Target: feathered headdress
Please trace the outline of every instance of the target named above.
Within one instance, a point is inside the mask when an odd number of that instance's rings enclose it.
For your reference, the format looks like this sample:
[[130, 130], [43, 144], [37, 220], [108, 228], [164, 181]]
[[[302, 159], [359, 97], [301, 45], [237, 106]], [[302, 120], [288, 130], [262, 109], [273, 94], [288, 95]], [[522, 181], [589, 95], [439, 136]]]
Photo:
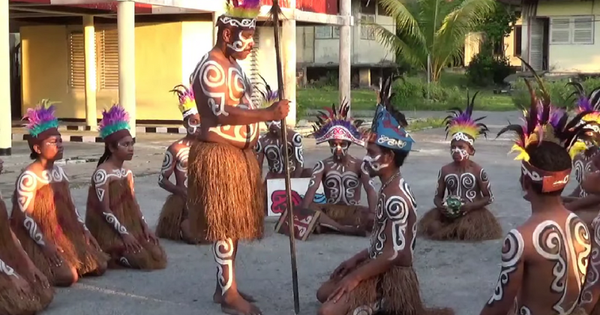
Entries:
[[[279, 95], [278, 90], [272, 90], [270, 86], [263, 77], [259, 73], [259, 77], [263, 80], [254, 86], [257, 91], [258, 91], [261, 96], [259, 107], [262, 108], [266, 108], [270, 106], [274, 103], [278, 101]], [[265, 123], [269, 129], [272, 125], [281, 128], [281, 121], [266, 121]]]
[[512, 124], [499, 131], [498, 136], [508, 131], [514, 131], [518, 136], [510, 152], [520, 152], [514, 160], [522, 160], [522, 174], [529, 177], [532, 181], [542, 183], [542, 192], [553, 192], [564, 188], [568, 182], [571, 170], [553, 171], [543, 170], [529, 163], [529, 155], [526, 150], [531, 146], [538, 145], [545, 141], [562, 145], [568, 153], [581, 134], [586, 124], [581, 118], [590, 113], [586, 111], [577, 114], [571, 121], [566, 110], [552, 106], [549, 94], [540, 78], [530, 65], [523, 61], [524, 65], [533, 73], [541, 92], [541, 99], [537, 98], [537, 93], [525, 78], [525, 82], [530, 93], [531, 101], [529, 109], [524, 112], [524, 125]]
[[270, 106], [278, 100], [279, 95], [277, 90], [272, 90], [270, 86], [263, 77], [259, 74], [259, 76], [262, 80], [263, 81], [255, 85], [255, 89], [260, 93], [261, 97], [261, 102], [260, 107], [265, 108]]
[[575, 90], [568, 98], [577, 97], [576, 110], [578, 113], [586, 111], [591, 113], [583, 117], [583, 120], [590, 123], [600, 124], [600, 86], [591, 91], [587, 96], [583, 87], [579, 82], [570, 82], [566, 84], [573, 86]]
[[485, 118], [486, 116], [475, 119], [471, 118], [473, 112], [475, 99], [479, 92], [476, 92], [470, 100], [467, 93], [467, 106], [464, 112], [459, 108], [454, 108], [449, 111], [453, 114], [446, 117], [444, 121], [446, 124], [446, 137], [451, 136], [452, 140], [463, 141], [473, 145], [475, 140], [481, 135], [486, 136], [489, 129], [485, 124], [478, 122]]
[[571, 149], [574, 152], [569, 152], [573, 158], [576, 154], [593, 146], [597, 146], [600, 139], [600, 87], [598, 87], [593, 90], [586, 96], [583, 86], [577, 82], [569, 82], [568, 85], [572, 85], [576, 90], [570, 95], [570, 99], [574, 96], [577, 98], [576, 103], [576, 113], [586, 112], [590, 112], [581, 119], [588, 124], [584, 127], [585, 131], [577, 143], [575, 143]]
[[57, 119], [55, 116], [55, 108], [49, 100], [44, 99], [34, 108], [29, 108], [26, 114], [23, 118], [23, 120], [27, 120], [26, 128], [28, 131], [30, 136], [28, 140], [31, 148], [35, 144], [39, 144], [46, 139], [52, 136], [60, 135], [58, 128], [59, 124]]
[[354, 120], [348, 117], [348, 113], [350, 109], [348, 102], [344, 99], [338, 111], [334, 103], [331, 108], [325, 108], [326, 112], [320, 111], [317, 117], [317, 121], [313, 126], [314, 133], [313, 134], [316, 140], [316, 145], [331, 140], [342, 140], [351, 142], [364, 147], [364, 141], [358, 129], [362, 124], [364, 120]]
[[121, 105], [115, 104], [108, 111], [103, 109], [103, 117], [99, 124], [100, 135], [104, 140], [106, 142], [114, 142], [118, 141], [124, 137], [130, 135], [129, 115]]
[[193, 91], [181, 84], [179, 84], [169, 91], [174, 93], [178, 96], [179, 102], [179, 108], [182, 114], [184, 121], [188, 117], [192, 115], [198, 114], [198, 111], [196, 105], [194, 96]]
[[220, 17], [218, 21], [222, 25], [227, 25], [240, 28], [249, 29], [256, 29], [256, 19], [260, 13], [261, 4], [259, 0], [227, 0], [225, 4], [225, 14]]
[[392, 76], [387, 78], [383, 84], [380, 84], [380, 89], [378, 95], [378, 104], [371, 128], [367, 134], [368, 141], [372, 143], [395, 150], [410, 151], [414, 140], [404, 128], [409, 125], [404, 114], [394, 108], [391, 103], [394, 93], [392, 92], [393, 82], [402, 77]]

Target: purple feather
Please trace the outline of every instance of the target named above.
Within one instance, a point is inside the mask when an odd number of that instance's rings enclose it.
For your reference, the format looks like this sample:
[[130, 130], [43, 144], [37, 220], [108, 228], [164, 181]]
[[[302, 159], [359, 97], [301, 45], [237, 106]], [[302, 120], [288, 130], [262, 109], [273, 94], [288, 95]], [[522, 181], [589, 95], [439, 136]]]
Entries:
[[[242, 4], [239, 7], [246, 9], [255, 9], [259, 7], [260, 7], [260, 0], [242, 0]], [[274, 0], [272, 1], [276, 1], [278, 0]]]
[[51, 121], [56, 120], [55, 114], [55, 109], [53, 105], [46, 107], [42, 105], [35, 108], [36, 109], [29, 108], [24, 118], [28, 120], [28, 124], [25, 126], [30, 130], [35, 128], [35, 127]]
[[122, 122], [129, 123], [129, 115], [121, 105], [115, 105], [108, 110], [109, 111], [103, 110], [103, 118], [99, 124], [99, 129], [104, 129], [105, 127], [114, 125]]

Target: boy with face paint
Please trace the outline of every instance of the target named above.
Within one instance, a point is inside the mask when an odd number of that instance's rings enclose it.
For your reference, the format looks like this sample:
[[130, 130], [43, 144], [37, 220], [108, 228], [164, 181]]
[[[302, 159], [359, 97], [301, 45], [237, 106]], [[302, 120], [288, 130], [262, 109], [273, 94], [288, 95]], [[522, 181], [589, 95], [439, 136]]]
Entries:
[[366, 171], [373, 176], [378, 176], [382, 183], [377, 202], [375, 223], [368, 248], [359, 252], [353, 257], [340, 264], [317, 292], [317, 299], [323, 303], [317, 314], [322, 315], [375, 314], [418, 315], [435, 314], [454, 314], [451, 309], [426, 309], [421, 301], [418, 279], [413, 267], [413, 263], [417, 225], [416, 202], [408, 184], [402, 176], [400, 169], [409, 153], [414, 141], [398, 122], [401, 114], [390, 105], [392, 79], [387, 79], [381, 91], [380, 101], [368, 138], [367, 153], [364, 158]]
[[[0, 252], [0, 314], [15, 315], [27, 315], [42, 311], [52, 302], [54, 291], [45, 275], [36, 267], [22, 247], [18, 239], [11, 229], [6, 206], [0, 193], [0, 247], [2, 250]], [[0, 174], [2, 173], [4, 161], [0, 160]]]
[[[260, 137], [254, 148], [261, 170], [266, 157], [269, 170], [265, 178], [265, 184], [268, 179], [281, 178], [285, 178], [284, 157], [283, 145], [281, 142], [281, 121], [266, 121], [265, 123], [269, 131]], [[304, 160], [303, 153], [302, 136], [292, 129], [287, 128], [287, 145], [290, 161], [289, 167], [292, 178], [310, 177], [311, 169], [304, 169]], [[262, 97], [262, 102], [261, 107], [266, 108], [272, 105], [278, 98], [278, 92], [272, 90], [261, 75], [263, 82], [264, 88], [256, 87]]]
[[[161, 238], [171, 239], [177, 241], [183, 241], [190, 244], [200, 243], [200, 240], [192, 237], [189, 226], [188, 211], [186, 205], [188, 180], [187, 169], [189, 150], [192, 144], [197, 138], [200, 131], [200, 117], [197, 110], [193, 92], [183, 85], [177, 85], [171, 92], [177, 93], [179, 100], [179, 108], [183, 117], [183, 124], [187, 131], [187, 135], [182, 139], [176, 141], [169, 146], [166, 151], [158, 181], [160, 187], [171, 193], [162, 208], [156, 230], [156, 235]], [[175, 185], [170, 181], [170, 177], [175, 174]]]
[[582, 118], [587, 124], [585, 128], [585, 132], [571, 150], [575, 152], [584, 151], [577, 154], [571, 153], [575, 175], [578, 185], [571, 194], [563, 198], [566, 208], [572, 211], [582, 218], [589, 226], [597, 215], [600, 208], [600, 196], [590, 193], [583, 188], [582, 184], [590, 173], [597, 171], [598, 169], [594, 162], [595, 157], [599, 154], [598, 145], [600, 138], [600, 88], [595, 89], [586, 96], [583, 88], [580, 83], [573, 82], [569, 84], [575, 87], [576, 91], [572, 95], [577, 95], [576, 110], [578, 113], [586, 111], [591, 112]]
[[587, 272], [586, 268], [591, 245], [591, 236], [585, 223], [576, 215], [563, 206], [560, 195], [568, 182], [571, 171], [571, 159], [568, 151], [583, 131], [580, 114], [568, 122], [568, 115], [565, 110], [552, 107], [547, 93], [543, 92], [541, 101], [537, 98], [536, 93], [528, 84], [532, 98], [531, 106], [525, 114], [524, 125], [510, 125], [499, 131], [498, 136], [508, 131], [513, 131], [518, 135], [511, 152], [516, 151], [520, 154], [515, 159], [521, 160], [519, 181], [526, 200], [531, 204], [531, 216], [520, 226], [510, 231], [504, 239], [501, 254], [501, 268], [497, 283], [491, 297], [482, 308], [481, 315], [504, 314], [586, 314], [578, 305]]
[[98, 163], [97, 169], [93, 172], [87, 200], [86, 223], [90, 231], [96, 238], [101, 248], [110, 255], [109, 268], [130, 268], [147, 270], [164, 269], [167, 264], [167, 257], [158, 240], [147, 224], [136, 199], [134, 185], [134, 177], [131, 170], [124, 168], [123, 163], [133, 158], [134, 150], [134, 141], [129, 131], [129, 115], [120, 105], [114, 105], [108, 111], [104, 110], [102, 119], [99, 125], [100, 135], [105, 143], [105, 151]]
[[256, 19], [260, 13], [261, 0], [229, 0], [226, 7], [226, 13], [217, 18], [217, 44], [200, 61], [190, 79], [201, 121], [201, 132], [198, 140], [190, 149], [188, 172], [189, 176], [188, 203], [190, 230], [193, 237], [198, 238], [204, 237], [213, 243], [213, 254], [217, 267], [216, 286], [212, 301], [220, 304], [223, 312], [236, 314], [253, 315], [261, 314], [260, 309], [253, 304], [254, 299], [239, 291], [235, 277], [235, 262], [239, 240], [251, 241], [261, 239], [264, 233], [265, 193], [260, 170], [254, 149], [259, 137], [259, 123], [267, 121], [279, 121], [288, 116], [290, 101], [284, 100], [274, 103], [267, 108], [256, 108], [251, 99], [253, 88], [238, 61], [248, 58], [254, 46], [253, 38], [256, 26]]
[[63, 169], [54, 162], [63, 158], [63, 148], [61, 135], [58, 130], [58, 121], [54, 115], [54, 107], [44, 100], [37, 108], [28, 110], [25, 117], [28, 121], [27, 127], [30, 136], [28, 142], [34, 162], [27, 166], [17, 179], [13, 200], [13, 210], [11, 214], [12, 230], [35, 265], [54, 286], [69, 286], [75, 283], [80, 276], [91, 275], [99, 276], [103, 274], [107, 267], [108, 256], [102, 251], [77, 211], [70, 192], [69, 179]]
[[[313, 127], [317, 145], [325, 142], [329, 144], [332, 156], [317, 163], [314, 167], [307, 191], [300, 206], [322, 212], [316, 232], [325, 232], [325, 228], [343, 234], [363, 236], [370, 232], [373, 224], [376, 201], [376, 195], [371, 178], [364, 166], [363, 161], [352, 156], [348, 152], [351, 143], [361, 146], [365, 145], [357, 128], [362, 124], [362, 120], [353, 120], [347, 116], [349, 109], [348, 102], [343, 102], [338, 112], [334, 104], [331, 108], [326, 108], [327, 112], [322, 112], [317, 117], [318, 121]], [[312, 203], [319, 185], [323, 185], [324, 192], [327, 199], [327, 204]], [[368, 207], [360, 206], [363, 185], [367, 193]]]
[[486, 207], [493, 202], [493, 195], [489, 178], [485, 170], [470, 158], [475, 154], [474, 142], [481, 135], [485, 136], [488, 129], [485, 124], [479, 123], [484, 117], [473, 119], [472, 114], [477, 93], [469, 101], [464, 112], [460, 109], [455, 109], [452, 115], [446, 117], [446, 136], [451, 135], [450, 152], [453, 162], [442, 167], [438, 175], [437, 185], [434, 197], [434, 208], [425, 214], [419, 223], [419, 233], [433, 240], [455, 240], [478, 241], [497, 239], [502, 237], [502, 228], [494, 216]]

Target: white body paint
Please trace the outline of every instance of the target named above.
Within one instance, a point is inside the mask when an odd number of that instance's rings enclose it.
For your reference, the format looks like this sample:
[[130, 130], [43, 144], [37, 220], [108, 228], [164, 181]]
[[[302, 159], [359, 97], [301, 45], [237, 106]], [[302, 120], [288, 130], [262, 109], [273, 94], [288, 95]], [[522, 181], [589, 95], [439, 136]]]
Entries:
[[[40, 231], [38, 226], [34, 219], [26, 213], [35, 197], [36, 191], [42, 187], [53, 183], [57, 183], [69, 180], [65, 172], [60, 166], [54, 165], [53, 169], [43, 171], [40, 176], [29, 170], [24, 171], [18, 178], [16, 190], [18, 207], [23, 213], [25, 217], [23, 223], [24, 227], [33, 241], [40, 246], [45, 246], [44, 238]], [[81, 217], [77, 214], [78, 218], [81, 223]]]
[[234, 247], [233, 240], [229, 239], [225, 239], [227, 240], [218, 241], [213, 244], [213, 254], [215, 261], [217, 264], [217, 281], [223, 296], [230, 289], [233, 283], [233, 261]]
[[385, 232], [386, 226], [390, 223], [392, 232], [391, 236], [392, 238], [393, 254], [389, 259], [394, 259], [405, 250], [409, 241], [410, 243], [411, 258], [414, 251], [415, 242], [416, 238], [417, 224], [413, 223], [411, 230], [413, 233], [412, 240], [406, 240], [406, 231], [408, 227], [408, 219], [412, 214], [416, 219], [417, 204], [408, 184], [404, 179], [400, 179], [398, 186], [400, 190], [401, 194], [395, 195], [387, 195], [381, 190], [376, 209], [376, 219], [370, 242], [369, 251], [370, 258], [374, 259], [383, 253], [385, 244], [388, 237]]
[[[132, 170], [122, 169], [116, 169], [109, 173], [103, 169], [98, 169], [93, 173], [92, 179], [94, 184], [97, 197], [100, 203], [102, 203], [104, 199], [107, 192], [108, 186], [111, 178], [115, 178], [118, 180], [125, 178], [129, 176], [133, 176]], [[120, 223], [118, 219], [113, 213], [107, 212], [102, 212], [103, 215], [107, 223], [113, 227], [115, 231], [122, 235], [126, 235], [129, 234], [126, 228]]]

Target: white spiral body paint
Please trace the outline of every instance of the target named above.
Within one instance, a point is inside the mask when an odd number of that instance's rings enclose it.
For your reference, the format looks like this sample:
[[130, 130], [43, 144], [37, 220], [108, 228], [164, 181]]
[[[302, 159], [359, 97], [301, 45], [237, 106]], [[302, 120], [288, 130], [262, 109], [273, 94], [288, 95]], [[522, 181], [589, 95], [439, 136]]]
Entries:
[[525, 245], [522, 235], [518, 230], [514, 229], [508, 233], [503, 242], [501, 261], [501, 271], [494, 291], [492, 297], [488, 300], [487, 304], [492, 305], [495, 303], [504, 299], [504, 292], [510, 281], [510, 274], [516, 271], [521, 259], [522, 259]]
[[247, 50], [250, 46], [254, 44], [254, 40], [252, 36], [245, 38], [244, 37], [241, 31], [239, 32], [238, 33], [238, 39], [234, 41], [230, 44], [226, 44], [228, 45], [226, 46], [236, 52], [243, 52]]
[[311, 187], [315, 185], [316, 183], [316, 175], [321, 174], [324, 172], [325, 168], [323, 161], [319, 161], [315, 166], [313, 169], [313, 172], [309, 183], [309, 187]]
[[233, 261], [234, 245], [232, 239], [225, 239], [213, 243], [213, 254], [215, 261], [217, 264], [217, 281], [223, 296], [230, 289], [233, 283]]
[[343, 203], [349, 205], [357, 205], [359, 202], [354, 199], [358, 188], [360, 188], [360, 183], [358, 175], [354, 172], [348, 171], [341, 173], [334, 170], [330, 170], [325, 174], [324, 183], [323, 181], [324, 187], [328, 192], [328, 197], [327, 202], [333, 204]]
[[2, 273], [10, 277], [20, 278], [18, 276], [12, 267], [11, 267], [2, 260], [0, 260], [0, 273]]
[[600, 226], [599, 224], [600, 216], [597, 216], [594, 220], [592, 224], [593, 232], [593, 243], [591, 252], [591, 256], [589, 260], [589, 267], [587, 271], [585, 284], [581, 294], [581, 300], [580, 302], [582, 306], [589, 305], [587, 304], [595, 303], [596, 299], [594, 299], [594, 290], [600, 280]]
[[35, 197], [37, 190], [46, 185], [53, 183], [57, 183], [69, 180], [64, 171], [60, 166], [54, 165], [53, 169], [42, 171], [40, 176], [29, 170], [24, 171], [19, 177], [17, 181], [16, 192], [16, 197], [19, 208], [24, 215], [23, 225], [32, 240], [39, 246], [45, 246], [44, 237], [35, 221], [27, 212], [31, 204]]
[[575, 177], [578, 183], [579, 195], [580, 198], [587, 197], [588, 193], [585, 191], [581, 185], [586, 178], [589, 173], [593, 172], [595, 168], [593, 165], [593, 160], [590, 156], [589, 158], [582, 155], [578, 156], [575, 160], [573, 166], [575, 173]]
[[[416, 237], [416, 232], [417, 226], [414, 222], [411, 231], [413, 232], [412, 239], [407, 239], [406, 230], [407, 232], [409, 216], [413, 215], [416, 219], [417, 203], [407, 182], [402, 178], [398, 181], [397, 192], [393, 190], [387, 189], [387, 193], [381, 190], [376, 209], [376, 219], [370, 242], [369, 251], [370, 258], [375, 259], [384, 252], [385, 243], [389, 236], [392, 241], [393, 255], [388, 259], [392, 260], [397, 258], [403, 251], [407, 250], [407, 243], [412, 256], [413, 256]], [[391, 235], [386, 235], [385, 231], [388, 224], [391, 224]]]
[[451, 156], [454, 156], [455, 153], [458, 153], [460, 157], [460, 161], [462, 161], [470, 158], [470, 155], [467, 150], [459, 148], [451, 148], [450, 152]]
[[[109, 173], [103, 169], [97, 169], [94, 173], [92, 177], [95, 188], [96, 193], [98, 200], [102, 203], [104, 199], [110, 182], [110, 178], [114, 178], [118, 180], [125, 178], [132, 174], [131, 170], [123, 169], [116, 169]], [[113, 213], [107, 212], [102, 212], [103, 215], [107, 223], [113, 227], [115, 231], [122, 235], [126, 235], [129, 234], [126, 228], [120, 223], [118, 219]]]
[[466, 198], [469, 202], [473, 202], [477, 196], [478, 191], [476, 191], [477, 183], [475, 175], [469, 172], [458, 175], [453, 173], [447, 174], [444, 178], [448, 195], [453, 195], [462, 197]]
[[383, 169], [389, 166], [389, 164], [379, 162], [382, 156], [381, 154], [374, 157], [372, 157], [368, 155], [366, 155], [363, 159], [367, 166], [371, 168], [373, 171], [378, 172], [382, 169]]

